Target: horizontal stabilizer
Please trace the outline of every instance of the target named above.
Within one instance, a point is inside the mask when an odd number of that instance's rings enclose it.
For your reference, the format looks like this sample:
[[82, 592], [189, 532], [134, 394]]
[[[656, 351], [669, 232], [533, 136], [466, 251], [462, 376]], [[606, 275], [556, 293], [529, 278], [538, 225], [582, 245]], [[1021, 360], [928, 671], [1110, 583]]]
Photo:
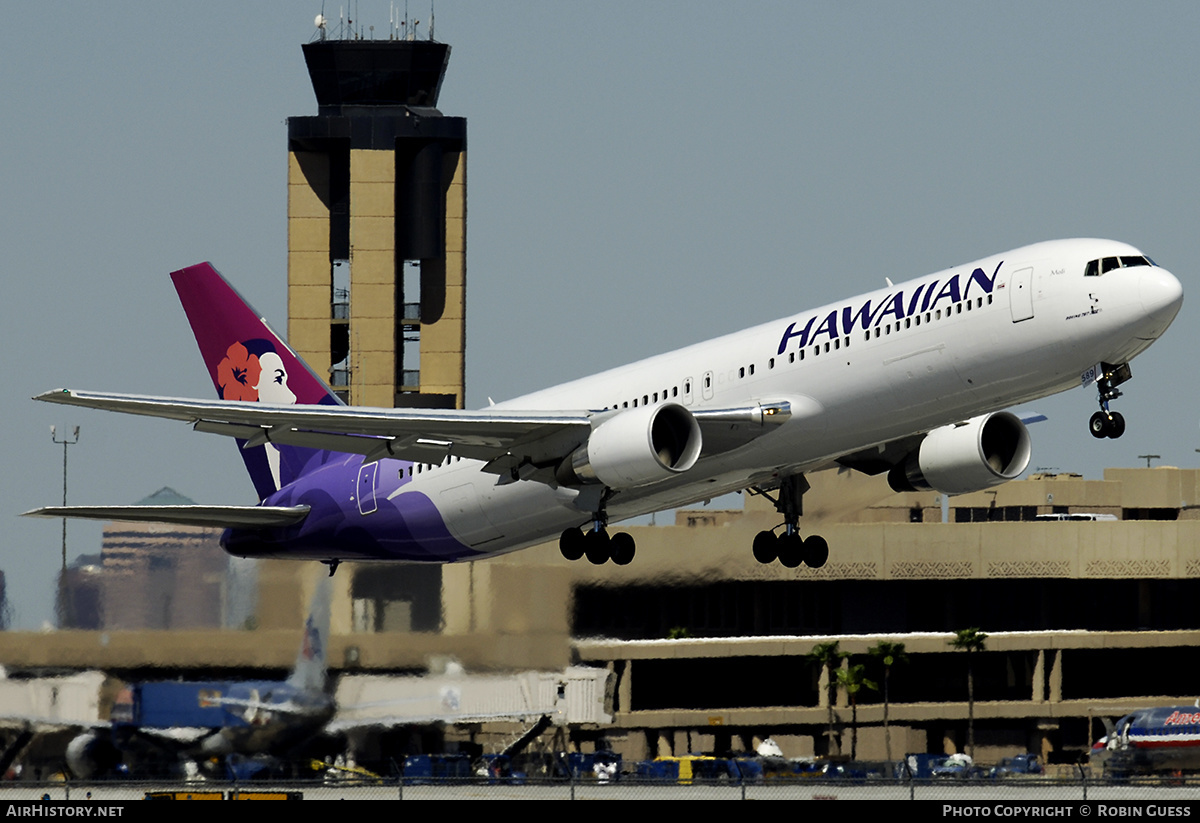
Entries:
[[25, 512], [23, 516], [58, 518], [65, 517], [102, 520], [152, 522], [207, 527], [234, 528], [262, 528], [287, 526], [298, 523], [306, 517], [310, 507], [305, 505], [288, 507], [277, 506], [193, 505], [128, 505], [124, 506], [65, 506], [40, 508]]

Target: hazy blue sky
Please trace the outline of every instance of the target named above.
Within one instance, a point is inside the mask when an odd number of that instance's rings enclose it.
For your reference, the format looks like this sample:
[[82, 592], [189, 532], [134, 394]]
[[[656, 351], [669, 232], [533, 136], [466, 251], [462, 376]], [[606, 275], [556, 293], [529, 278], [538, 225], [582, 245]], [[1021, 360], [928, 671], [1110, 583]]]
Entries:
[[[1200, 71], [1200, 3], [973, 3], [439, 2], [434, 35], [453, 47], [439, 108], [468, 120], [468, 402], [477, 406], [850, 295], [1038, 240], [1072, 236], [1109, 236], [1135, 244], [1181, 278], [1190, 296], [1169, 335], [1133, 365], [1134, 378], [1118, 405], [1130, 427], [1121, 441], [1095, 441], [1086, 431], [1095, 391], [1079, 389], [1037, 405], [1052, 418], [1034, 429], [1035, 465], [1099, 477], [1105, 466], [1133, 466], [1148, 451], [1184, 468], [1199, 463], [1195, 375], [1199, 115], [1194, 86]], [[32, 628], [51, 618], [60, 524], [17, 518], [16, 513], [61, 498], [61, 449], [50, 442], [49, 424], [82, 425], [81, 443], [71, 449], [71, 503], [131, 503], [166, 484], [201, 502], [248, 503], [255, 497], [231, 442], [179, 425], [34, 404], [29, 396], [58, 386], [204, 397], [212, 390], [166, 274], [189, 263], [211, 260], [279, 328], [286, 320], [286, 117], [317, 112], [299, 46], [311, 38], [317, 2], [85, 3], [6, 4], [0, 162], [0, 245], [5, 255], [2, 333], [9, 381], [1, 396], [4, 506], [8, 519], [0, 554], [17, 625]], [[98, 551], [100, 524], [73, 523], [70, 555]], [[352, 2], [364, 26], [387, 32], [389, 2]], [[425, 34], [428, 2], [408, 6]]]

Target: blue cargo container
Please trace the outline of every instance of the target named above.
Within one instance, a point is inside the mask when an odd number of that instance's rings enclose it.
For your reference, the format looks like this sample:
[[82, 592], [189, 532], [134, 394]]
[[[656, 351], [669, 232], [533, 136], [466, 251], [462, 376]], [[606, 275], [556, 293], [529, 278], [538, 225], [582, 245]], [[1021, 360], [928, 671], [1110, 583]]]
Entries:
[[229, 690], [229, 683], [220, 681], [186, 682], [163, 681], [133, 684], [121, 690], [116, 699], [111, 715], [114, 725], [131, 725], [146, 728], [218, 728], [228, 724], [227, 713], [219, 701]]

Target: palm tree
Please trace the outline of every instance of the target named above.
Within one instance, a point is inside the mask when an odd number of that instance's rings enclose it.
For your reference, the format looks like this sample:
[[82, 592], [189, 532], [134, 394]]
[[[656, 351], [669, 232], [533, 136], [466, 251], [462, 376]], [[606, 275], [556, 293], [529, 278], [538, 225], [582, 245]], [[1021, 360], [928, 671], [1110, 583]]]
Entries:
[[838, 680], [834, 670], [840, 667], [841, 661], [849, 655], [840, 651], [838, 640], [815, 645], [806, 656], [809, 661], [820, 669], [826, 669], [828, 676], [828, 708], [829, 724], [828, 739], [829, 753], [833, 753], [834, 743], [834, 706], [836, 702], [836, 692]]
[[878, 685], [865, 677], [865, 664], [856, 664], [837, 670], [837, 682], [847, 691], [852, 710], [852, 744], [851, 759], [855, 761], [857, 752], [857, 693], [863, 689], [878, 691]]
[[954, 638], [948, 642], [953, 648], [967, 651], [968, 685], [968, 752], [973, 760], [975, 756], [975, 747], [973, 721], [974, 687], [972, 652], [981, 652], [985, 650], [985, 642], [988, 636], [978, 628], [970, 628], [957, 631]]
[[905, 644], [887, 641], [881, 641], [867, 651], [870, 655], [880, 661], [883, 667], [883, 688], [884, 706], [883, 721], [885, 736], [886, 757], [890, 762], [892, 755], [889, 721], [889, 683], [892, 666], [899, 664], [905, 664], [909, 661], [905, 649]]

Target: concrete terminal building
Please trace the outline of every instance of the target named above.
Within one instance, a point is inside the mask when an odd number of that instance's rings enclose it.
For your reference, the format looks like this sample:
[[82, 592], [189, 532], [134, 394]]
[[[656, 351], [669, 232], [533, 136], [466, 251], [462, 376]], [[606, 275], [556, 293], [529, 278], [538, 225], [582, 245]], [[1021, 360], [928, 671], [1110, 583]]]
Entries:
[[[364, 590], [362, 579], [381, 567], [344, 565], [337, 575], [330, 660], [343, 673], [411, 673], [427, 671], [431, 659], [456, 658], [468, 672], [560, 671], [572, 663], [609, 669], [613, 724], [572, 728], [572, 741], [585, 748], [605, 741], [629, 757], [742, 748], [770, 734], [790, 756], [840, 750], [825, 739], [827, 691], [805, 655], [817, 644], [834, 638], [859, 661], [881, 638], [906, 643], [910, 662], [893, 670], [890, 685], [893, 752], [963, 750], [966, 736], [965, 660], [947, 642], [954, 630], [978, 626], [990, 635], [986, 650], [975, 658], [977, 751], [986, 760], [1029, 749], [1063, 763], [1075, 760], [1101, 731], [1098, 717], [1115, 717], [1139, 706], [1192, 702], [1198, 695], [1192, 664], [1200, 661], [1200, 561], [1200, 470], [1108, 469], [1103, 480], [1043, 475], [950, 500], [945, 523], [935, 493], [892, 494], [878, 479], [834, 473], [813, 476], [806, 521], [830, 539], [831, 559], [821, 570], [759, 565], [748, 548], [753, 535], [779, 518], [771, 506], [751, 497], [743, 511], [680, 510], [673, 525], [635, 527], [639, 557], [628, 567], [567, 562], [552, 543], [489, 560], [446, 567], [440, 581], [424, 567], [398, 566], [387, 571], [408, 588]], [[102, 669], [127, 678], [218, 670], [267, 676], [290, 667], [311, 583], [323, 567], [282, 561], [261, 566], [258, 631], [0, 633], [0, 657], [11, 670], [70, 665]], [[858, 705], [860, 757], [883, 756], [881, 697], [867, 693]], [[477, 724], [459, 733], [485, 747], [511, 738], [511, 724]], [[1056, 509], [1075, 514], [1115, 514], [1120, 520], [1033, 520]], [[425, 617], [407, 622], [363, 619], [377, 609]], [[850, 723], [844, 695], [839, 696], [839, 726]]]

